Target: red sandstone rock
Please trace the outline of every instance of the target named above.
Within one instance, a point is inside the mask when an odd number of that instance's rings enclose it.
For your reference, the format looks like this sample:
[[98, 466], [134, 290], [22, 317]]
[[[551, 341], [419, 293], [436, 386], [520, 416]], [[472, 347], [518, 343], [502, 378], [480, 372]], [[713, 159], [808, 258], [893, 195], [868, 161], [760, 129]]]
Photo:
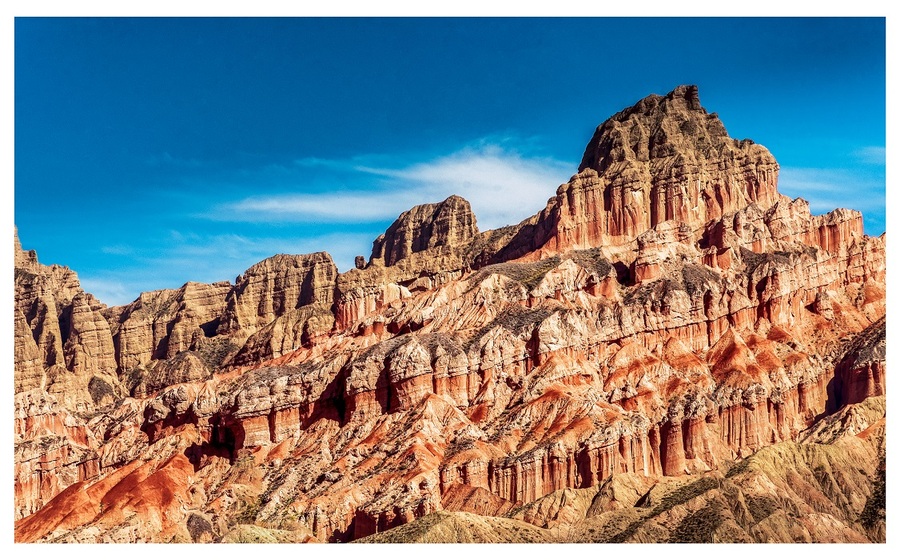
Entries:
[[[588, 146], [579, 173], [559, 189], [544, 211], [516, 226], [479, 234], [468, 203], [458, 197], [408, 210], [374, 243], [371, 262], [339, 276], [328, 254], [272, 257], [248, 269], [237, 281], [147, 293], [128, 306], [107, 309], [79, 289], [74, 273], [60, 267], [44, 267], [16, 244], [16, 340], [17, 444], [16, 539], [77, 541], [214, 540], [251, 523], [330, 541], [362, 538], [444, 509], [488, 515], [510, 514], [548, 527], [594, 511], [614, 510], [652, 479], [713, 471], [770, 445], [796, 439], [823, 411], [884, 393], [883, 373], [885, 272], [884, 239], [864, 236], [859, 213], [847, 209], [812, 217], [806, 203], [776, 194], [777, 165], [765, 147], [729, 138], [719, 118], [700, 107], [696, 89], [686, 85], [663, 97], [652, 95], [600, 125]], [[592, 505], [578, 492], [598, 487], [604, 497]], [[66, 398], [40, 406], [41, 387]], [[845, 341], [873, 324], [856, 343], [844, 350]]]
[[237, 278], [234, 289], [230, 291], [226, 299], [226, 307], [217, 332], [224, 333], [242, 329], [253, 332], [291, 311], [306, 305], [319, 304], [330, 306], [334, 296], [334, 285], [337, 270], [328, 253], [321, 252], [309, 255], [277, 255], [254, 265]]
[[828, 404], [828, 411], [833, 412], [844, 406], [859, 403], [870, 397], [885, 395], [886, 351], [886, 319], [882, 318], [871, 325], [854, 338], [846, 353], [837, 366], [833, 383], [829, 390], [830, 400]]
[[440, 203], [420, 205], [404, 213], [389, 227], [387, 231], [374, 242], [371, 260], [380, 259], [385, 266], [391, 266], [413, 253], [444, 246], [457, 247], [464, 245], [478, 233], [474, 215], [467, 201], [458, 196], [452, 196]]
[[117, 359], [120, 373], [127, 373], [132, 369], [159, 360], [171, 358], [183, 351], [197, 348], [197, 342], [213, 334], [224, 310], [224, 298], [231, 289], [230, 283], [222, 282], [211, 285], [189, 282], [177, 290], [164, 290], [142, 293], [137, 300], [125, 306], [110, 308], [105, 314], [110, 323], [117, 350]]

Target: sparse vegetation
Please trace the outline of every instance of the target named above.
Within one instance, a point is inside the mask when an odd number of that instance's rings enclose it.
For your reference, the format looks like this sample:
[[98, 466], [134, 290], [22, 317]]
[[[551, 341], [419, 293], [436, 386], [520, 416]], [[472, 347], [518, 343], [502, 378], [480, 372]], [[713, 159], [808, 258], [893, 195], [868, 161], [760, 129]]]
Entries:
[[651, 515], [657, 515], [662, 512], [684, 503], [704, 493], [721, 486], [721, 480], [713, 476], [703, 476], [687, 484], [680, 486], [673, 491], [664, 496], [659, 505], [654, 508]]
[[242, 499], [241, 503], [235, 506], [236, 512], [232, 518], [232, 524], [254, 524], [258, 516], [263, 505], [262, 501], [259, 497], [253, 498], [249, 498]]
[[546, 275], [551, 270], [559, 265], [561, 261], [560, 257], [554, 256], [540, 261], [527, 263], [504, 263], [487, 266], [483, 268], [473, 277], [472, 282], [477, 283], [482, 281], [491, 274], [499, 274], [512, 279], [524, 285], [529, 291], [535, 288]]
[[687, 515], [672, 533], [671, 537], [669, 542], [680, 543], [708, 543], [713, 542], [713, 535], [723, 520], [721, 505], [715, 503]]
[[24, 269], [20, 268], [15, 268], [15, 283], [24, 285], [29, 284], [34, 281], [37, 275]]
[[770, 497], [764, 496], [748, 495], [745, 500], [747, 507], [756, 523], [758, 523], [769, 516], [780, 508], [779, 503], [774, 499]]
[[210, 371], [214, 371], [222, 366], [226, 358], [239, 350], [239, 346], [226, 337], [221, 336], [206, 340], [202, 346], [195, 352], [197, 354]]
[[[611, 537], [608, 542], [616, 543], [627, 542], [645, 522], [645, 520], [656, 516], [701, 495], [702, 494], [720, 486], [720, 479], [709, 476], [705, 476], [680, 486], [664, 495], [657, 505], [653, 507], [650, 513], [634, 521], [623, 530]], [[692, 531], [690, 525], [684, 531]]]
[[719, 285], [722, 280], [720, 275], [706, 267], [698, 265], [688, 264], [681, 268], [681, 275], [685, 291], [691, 296], [694, 296], [705, 291], [707, 286], [711, 284]]
[[879, 523], [885, 523], [886, 519], [886, 465], [885, 456], [881, 455], [880, 462], [877, 473], [877, 477], [873, 484], [873, 490], [866, 503], [864, 508], [859, 517], [859, 522], [867, 529], [871, 530]]
[[111, 385], [101, 378], [93, 375], [88, 384], [88, 391], [94, 403], [98, 405], [105, 399], [107, 398], [115, 400], [117, 396]]
[[194, 542], [199, 542], [203, 540], [211, 540], [214, 536], [212, 525], [209, 520], [202, 516], [194, 513], [191, 513], [188, 517], [186, 525], [191, 538]]
[[596, 272], [599, 277], [604, 277], [608, 275], [613, 267], [612, 263], [604, 256], [601, 248], [594, 248], [590, 249], [573, 251], [567, 255], [575, 262], [584, 268], [588, 270]]

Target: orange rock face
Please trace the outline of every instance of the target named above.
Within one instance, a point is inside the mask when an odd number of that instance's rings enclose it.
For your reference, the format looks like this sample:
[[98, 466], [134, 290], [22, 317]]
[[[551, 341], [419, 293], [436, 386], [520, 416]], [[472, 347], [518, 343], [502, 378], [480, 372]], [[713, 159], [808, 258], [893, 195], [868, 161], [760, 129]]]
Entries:
[[[537, 215], [507, 229], [479, 233], [468, 203], [458, 197], [410, 209], [375, 241], [370, 261], [339, 275], [327, 254], [272, 257], [247, 270], [234, 284], [193, 285], [145, 294], [128, 306], [106, 309], [81, 290], [70, 270], [43, 266], [16, 245], [16, 540], [107, 541], [214, 541], [242, 526], [314, 536], [320, 542], [363, 538], [441, 510], [524, 519], [565, 518], [591, 506], [566, 492], [603, 485], [613, 474], [645, 479], [710, 472], [772, 444], [797, 439], [821, 414], [884, 392], [885, 239], [864, 236], [860, 213], [843, 209], [811, 217], [807, 203], [777, 194], [777, 163], [762, 145], [729, 139], [719, 118], [701, 108], [696, 88], [683, 85], [666, 96], [651, 96], [600, 125], [586, 150], [580, 170]], [[51, 397], [66, 379], [77, 397]]]
[[885, 395], [886, 327], [886, 320], [882, 318], [871, 325], [862, 332], [852, 341], [848, 350], [837, 366], [835, 376], [829, 389], [828, 412], [834, 412], [847, 405], [859, 403], [870, 397]]

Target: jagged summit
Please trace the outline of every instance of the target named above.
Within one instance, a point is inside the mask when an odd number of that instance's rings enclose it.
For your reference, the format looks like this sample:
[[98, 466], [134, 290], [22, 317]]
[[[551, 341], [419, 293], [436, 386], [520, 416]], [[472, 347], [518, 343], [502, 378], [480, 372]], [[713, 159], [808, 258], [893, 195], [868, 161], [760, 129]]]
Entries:
[[610, 118], [598, 127], [587, 147], [578, 174], [559, 190], [542, 217], [548, 224], [539, 228], [548, 235], [535, 249], [544, 248], [544, 252], [558, 252], [567, 248], [582, 248], [630, 243], [639, 235], [663, 222], [671, 220], [684, 223], [693, 231], [699, 231], [705, 224], [753, 203], [764, 209], [778, 201], [777, 184], [778, 164], [766, 147], [750, 142], [731, 139], [716, 114], [707, 112], [700, 104], [696, 86], [680, 86], [665, 96], [651, 95]]
[[28, 251], [23, 250], [19, 239], [17, 227], [14, 226], [14, 264], [15, 268], [20, 268], [25, 269], [33, 267], [37, 264], [37, 256], [36, 251], [32, 250]]
[[613, 163], [630, 159], [644, 161], [675, 155], [688, 149], [706, 152], [711, 148], [721, 151], [722, 145], [733, 141], [728, 137], [725, 127], [715, 113], [710, 114], [701, 106], [698, 87], [694, 85], [681, 85], [664, 96], [651, 94], [630, 107], [620, 111], [598, 126], [584, 153], [579, 171], [590, 168], [601, 174]]
[[782, 198], [777, 191], [778, 163], [765, 147], [748, 140], [731, 139], [716, 114], [707, 112], [700, 103], [697, 86], [680, 86], [666, 95], [650, 95], [609, 118], [598, 127], [586, 148], [578, 173], [559, 189], [542, 212], [520, 224], [517, 234], [492, 258], [492, 262], [516, 259], [534, 260], [574, 250], [602, 247], [611, 252], [632, 251], [638, 237], [666, 221], [678, 222], [689, 238], [696, 240], [708, 223], [753, 204], [765, 211]]

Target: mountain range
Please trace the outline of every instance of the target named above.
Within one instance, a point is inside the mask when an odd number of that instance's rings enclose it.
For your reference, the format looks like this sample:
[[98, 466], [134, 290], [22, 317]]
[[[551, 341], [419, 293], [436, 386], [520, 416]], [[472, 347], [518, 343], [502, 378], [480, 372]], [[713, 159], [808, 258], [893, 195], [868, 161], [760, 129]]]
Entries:
[[468, 202], [457, 196], [410, 208], [374, 241], [370, 257], [357, 256], [355, 269], [340, 274], [328, 253], [271, 256], [228, 281], [147, 292], [128, 305], [108, 307], [81, 288], [75, 271], [42, 263], [15, 238], [15, 539], [19, 542], [774, 542], [885, 542], [885, 238], [864, 235], [861, 213], [847, 208], [812, 216], [807, 202], [778, 194], [778, 163], [764, 145], [730, 138], [720, 118], [701, 106], [697, 86], [679, 86], [666, 95], [650, 95], [597, 126], [573, 177], [551, 194], [544, 210], [516, 225], [481, 232]]

